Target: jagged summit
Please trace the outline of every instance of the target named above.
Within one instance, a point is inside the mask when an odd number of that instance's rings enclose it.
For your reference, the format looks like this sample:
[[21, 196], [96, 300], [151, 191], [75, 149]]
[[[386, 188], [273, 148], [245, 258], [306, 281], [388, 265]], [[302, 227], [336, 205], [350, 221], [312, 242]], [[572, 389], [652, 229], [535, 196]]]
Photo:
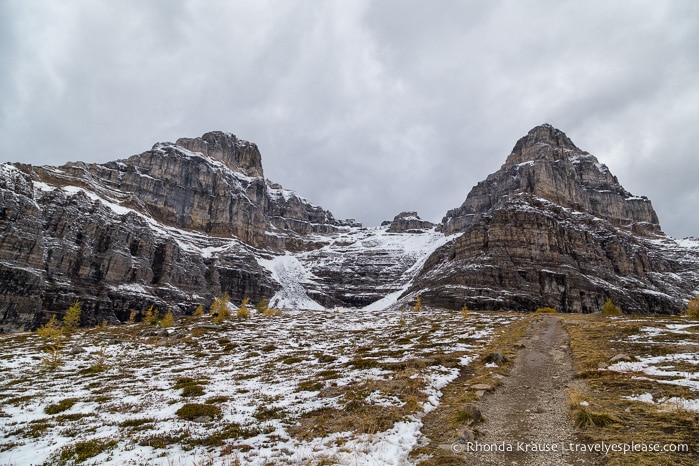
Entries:
[[630, 312], [676, 312], [682, 304], [678, 297], [690, 289], [677, 281], [680, 276], [689, 283], [696, 283], [697, 277], [684, 260], [670, 259], [674, 253], [657, 250], [657, 243], [666, 237], [661, 231], [657, 216], [648, 198], [631, 195], [596, 157], [576, 147], [565, 134], [549, 125], [540, 125], [519, 140], [501, 168], [474, 187], [460, 207], [449, 211], [442, 221], [442, 230], [449, 235], [459, 235], [452, 244], [433, 254], [407, 294], [421, 294], [424, 301], [457, 308], [465, 303], [474, 308], [533, 310], [547, 305], [566, 312], [597, 312], [608, 296]]
[[559, 149], [562, 151], [571, 151], [582, 152], [565, 133], [547, 123], [545, 123], [530, 130], [527, 135], [519, 139], [506, 161], [506, 164], [522, 163], [536, 159], [542, 156], [560, 155], [562, 152], [550, 150], [553, 149]]
[[599, 162], [596, 157], [576, 147], [563, 132], [545, 124], [534, 128], [524, 137], [520, 139], [502, 167], [473, 188], [461, 206], [448, 212], [442, 222], [444, 230], [447, 234], [463, 231], [494, 210], [523, 195], [530, 196], [530, 202], [541, 199], [565, 208], [588, 213], [611, 222], [616, 226], [632, 229], [637, 228], [653, 232], [661, 231], [658, 218], [648, 198], [634, 196], [625, 189], [607, 167]]
[[183, 147], [188, 150], [194, 152], [199, 152], [206, 156], [223, 163], [232, 170], [241, 171], [248, 176], [255, 177], [263, 177], [263, 171], [260, 152], [255, 144], [250, 142], [238, 139], [236, 136], [230, 133], [220, 131], [206, 132], [203, 136], [195, 138], [181, 138], [176, 141], [176, 145]]

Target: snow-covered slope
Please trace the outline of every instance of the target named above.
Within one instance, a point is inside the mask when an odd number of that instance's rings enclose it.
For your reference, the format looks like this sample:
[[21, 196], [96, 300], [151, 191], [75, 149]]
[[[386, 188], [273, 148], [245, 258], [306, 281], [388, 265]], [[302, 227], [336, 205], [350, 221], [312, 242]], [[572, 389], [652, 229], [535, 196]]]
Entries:
[[289, 253], [269, 259], [261, 258], [258, 262], [269, 270], [282, 287], [270, 302], [279, 306], [336, 307], [367, 307], [371, 309], [384, 308], [394, 305], [424, 264], [425, 260], [439, 247], [452, 240], [434, 229], [424, 230], [420, 233], [391, 233], [388, 226], [372, 228], [349, 228], [344, 232], [332, 236], [325, 245], [317, 249], [293, 254]]

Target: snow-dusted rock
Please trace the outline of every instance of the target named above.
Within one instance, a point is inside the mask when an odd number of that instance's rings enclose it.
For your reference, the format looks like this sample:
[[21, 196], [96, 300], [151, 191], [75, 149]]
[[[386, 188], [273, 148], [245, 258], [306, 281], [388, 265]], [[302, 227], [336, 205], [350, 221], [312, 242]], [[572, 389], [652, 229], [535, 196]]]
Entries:
[[104, 164], [70, 163], [60, 167], [0, 164], [0, 331], [41, 326], [52, 313], [62, 314], [76, 298], [83, 302], [83, 324], [126, 321], [133, 310], [143, 313], [151, 304], [183, 315], [227, 292], [233, 301], [269, 299], [273, 305], [314, 309], [337, 306], [376, 309], [409, 304], [420, 294], [423, 305], [455, 308], [531, 310], [547, 305], [566, 312], [595, 312], [609, 296], [626, 312], [677, 312], [699, 287], [699, 241], [676, 241], [663, 234], [648, 199], [630, 195], [595, 157], [577, 148], [563, 132], [543, 124], [518, 141], [502, 168], [474, 187], [461, 207], [449, 211], [438, 228], [420, 219], [416, 212], [405, 212], [378, 228], [363, 228], [353, 220], [336, 220], [331, 213], [265, 178], [257, 146], [222, 131], [155, 145], [143, 154]]
[[549, 306], [563, 312], [598, 312], [608, 296], [626, 312], [654, 312], [669, 313], [679, 311], [699, 286], [698, 251], [682, 247], [662, 233], [650, 201], [630, 195], [595, 157], [577, 148], [565, 134], [549, 125], [543, 125], [531, 130], [528, 135], [520, 139], [502, 167], [472, 189], [462, 206], [447, 213], [441, 226], [446, 234], [460, 234], [459, 238], [435, 253], [409, 291], [422, 296], [424, 302], [458, 309], [465, 303], [472, 309], [511, 309], [532, 311], [539, 307]]

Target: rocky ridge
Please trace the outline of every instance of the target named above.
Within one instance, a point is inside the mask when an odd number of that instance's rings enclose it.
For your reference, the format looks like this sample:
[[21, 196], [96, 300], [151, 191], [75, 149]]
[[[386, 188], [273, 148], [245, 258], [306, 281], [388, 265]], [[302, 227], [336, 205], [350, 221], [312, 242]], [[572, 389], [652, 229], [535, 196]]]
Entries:
[[663, 234], [649, 199], [630, 195], [595, 157], [577, 148], [563, 132], [543, 124], [518, 141], [502, 168], [472, 189], [462, 206], [449, 212], [437, 228], [413, 212], [403, 212], [381, 227], [366, 229], [352, 220], [336, 220], [332, 214], [265, 178], [258, 146], [222, 131], [160, 144], [141, 154], [105, 164], [70, 163], [60, 167], [36, 167], [20, 164], [0, 164], [0, 329], [36, 328], [53, 313], [62, 313], [76, 298], [84, 302], [84, 324], [125, 321], [132, 310], [143, 311], [151, 304], [183, 314], [227, 291], [235, 301], [249, 296], [255, 302], [266, 297], [279, 305], [313, 308], [403, 306], [421, 295], [424, 303], [434, 306], [532, 310], [545, 304], [569, 312], [593, 312], [610, 296], [625, 310], [639, 312], [676, 312], [699, 286], [697, 242], [677, 242]]

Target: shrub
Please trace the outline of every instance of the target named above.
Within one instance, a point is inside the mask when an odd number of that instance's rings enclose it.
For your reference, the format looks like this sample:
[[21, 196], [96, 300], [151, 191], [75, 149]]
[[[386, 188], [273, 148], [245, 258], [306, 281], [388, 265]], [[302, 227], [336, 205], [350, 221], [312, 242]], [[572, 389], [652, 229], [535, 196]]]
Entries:
[[557, 313], [557, 312], [554, 308], [548, 307], [544, 307], [536, 309], [535, 313]]
[[91, 373], [96, 373], [106, 371], [109, 367], [108, 362], [109, 356], [106, 352], [105, 347], [101, 347], [94, 355], [94, 363], [89, 367], [88, 371]]
[[416, 302], [414, 306], [413, 305], [413, 310], [414, 312], [418, 312], [422, 311], [421, 297], [419, 294], [416, 298]]
[[265, 313], [269, 308], [269, 302], [265, 299], [260, 300], [255, 307], [255, 308], [257, 312], [263, 315], [267, 315]]
[[77, 398], [67, 398], [62, 400], [57, 403], [48, 405], [44, 408], [44, 412], [50, 415], [57, 414], [61, 412], [65, 411], [71, 408], [78, 400]]
[[176, 389], [182, 388], [189, 385], [194, 385], [199, 383], [194, 379], [190, 377], [181, 377], [176, 380], [174, 385], [173, 388]]
[[464, 304], [461, 310], [461, 313], [462, 317], [467, 317], [469, 314], [469, 310], [466, 304]]
[[168, 309], [168, 311], [160, 322], [160, 326], [164, 328], [173, 326], [175, 321], [174, 316], [171, 309]]
[[204, 312], [203, 305], [200, 304], [195, 310], [193, 315], [196, 317], [202, 316]]
[[109, 439], [103, 438], [105, 439], [94, 439], [78, 442], [73, 445], [67, 445], [61, 448], [61, 452], [58, 464], [80, 464], [88, 459], [96, 456], [107, 450], [113, 449], [118, 444], [117, 440]]
[[187, 385], [183, 387], [181, 395], [183, 397], [189, 397], [202, 396], [204, 393], [204, 388], [200, 385], [193, 384], [191, 385]]
[[687, 305], [686, 314], [691, 317], [695, 318], [699, 318], [699, 295], [697, 295], [697, 297], [689, 301]]
[[236, 314], [237, 318], [249, 318], [250, 316], [250, 311], [247, 307], [248, 301], [249, 303], [250, 298], [244, 298]]
[[48, 356], [42, 359], [43, 364], [46, 369], [53, 370], [63, 365], [63, 361], [60, 353], [60, 349], [56, 346], [50, 346], [47, 350]]
[[622, 312], [620, 308], [614, 304], [610, 298], [607, 298], [603, 307], [602, 308], [602, 313], [603, 315], [612, 316], [618, 316], [622, 315]]
[[137, 311], [133, 310], [130, 313], [128, 323], [130, 324], [134, 324], [136, 321]]
[[80, 301], [76, 300], [73, 304], [67, 311], [63, 319], [63, 325], [66, 330], [70, 331], [79, 327], [81, 314], [81, 305]]
[[276, 316], [281, 316], [283, 312], [279, 309], [275, 308], [268, 308], [263, 312], [263, 316], [267, 317]]
[[211, 404], [199, 404], [193, 403], [191, 404], [186, 404], [176, 411], [176, 415], [182, 419], [191, 420], [206, 416], [214, 418], [220, 415], [221, 411], [218, 406]]

